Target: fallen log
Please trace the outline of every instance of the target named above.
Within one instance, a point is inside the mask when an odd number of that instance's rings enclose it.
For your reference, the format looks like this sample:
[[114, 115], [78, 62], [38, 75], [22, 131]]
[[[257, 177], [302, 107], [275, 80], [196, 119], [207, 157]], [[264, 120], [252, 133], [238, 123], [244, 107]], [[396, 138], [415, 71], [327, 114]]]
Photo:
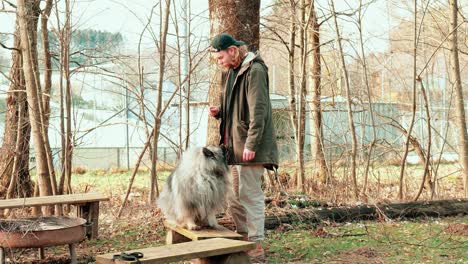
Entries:
[[351, 207], [335, 207], [325, 208], [303, 209], [291, 210], [286, 213], [280, 213], [277, 215], [267, 215], [265, 219], [265, 228], [269, 229], [273, 229], [284, 223], [289, 224], [296, 222], [307, 223], [319, 223], [323, 221], [346, 222], [362, 220], [389, 219], [415, 218], [420, 217], [441, 217], [463, 215], [468, 215], [468, 199], [455, 199], [451, 200], [420, 201], [404, 203], [367, 205], [362, 205]]

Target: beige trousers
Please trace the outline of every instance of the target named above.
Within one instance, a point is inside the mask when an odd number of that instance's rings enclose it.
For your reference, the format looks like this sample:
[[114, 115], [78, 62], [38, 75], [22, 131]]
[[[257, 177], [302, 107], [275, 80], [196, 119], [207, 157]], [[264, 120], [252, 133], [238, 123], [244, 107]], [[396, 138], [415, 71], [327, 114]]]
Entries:
[[264, 194], [261, 186], [264, 169], [263, 165], [231, 165], [231, 170], [234, 195], [229, 204], [230, 213], [236, 225], [237, 232], [244, 235], [248, 235], [250, 241], [259, 241], [264, 239], [264, 230], [265, 212]]

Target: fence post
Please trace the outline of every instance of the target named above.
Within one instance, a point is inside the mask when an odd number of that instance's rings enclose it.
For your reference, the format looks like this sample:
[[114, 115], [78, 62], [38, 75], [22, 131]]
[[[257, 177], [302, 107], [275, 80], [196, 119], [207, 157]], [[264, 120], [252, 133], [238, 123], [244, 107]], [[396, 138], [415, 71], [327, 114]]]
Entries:
[[117, 147], [116, 150], [117, 148], [117, 168], [120, 168], [120, 148]]

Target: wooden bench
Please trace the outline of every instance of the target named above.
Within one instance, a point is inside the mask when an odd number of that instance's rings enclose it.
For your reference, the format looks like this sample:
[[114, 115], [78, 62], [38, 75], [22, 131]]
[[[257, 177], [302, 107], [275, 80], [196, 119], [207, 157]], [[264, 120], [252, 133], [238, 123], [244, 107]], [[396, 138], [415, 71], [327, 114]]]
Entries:
[[[218, 229], [212, 229], [190, 230], [177, 225], [176, 223], [169, 221], [163, 221], [167, 231], [166, 238], [166, 245], [182, 243], [190, 241], [200, 241], [212, 239], [216, 238], [220, 238], [238, 240], [242, 240], [243, 236], [226, 228], [222, 226]], [[204, 263], [211, 263], [215, 264], [219, 263], [228, 264], [232, 263], [236, 264], [241, 263], [250, 263], [250, 259], [247, 254], [243, 251], [235, 253], [228, 256], [203, 258], [198, 259], [191, 262]]]
[[193, 230], [189, 230], [179, 226], [174, 223], [169, 221], [165, 221], [164, 224], [167, 230], [166, 244], [173, 244], [190, 241], [194, 241], [207, 239], [214, 238], [221, 238], [234, 239], [239, 240], [243, 238], [241, 235], [228, 229], [224, 227], [220, 227], [223, 229], [209, 229]]
[[34, 197], [0, 200], [0, 209], [9, 209], [29, 207], [40, 206], [62, 205], [66, 204], [75, 205], [77, 208], [77, 216], [86, 219], [90, 225], [87, 230], [87, 236], [91, 239], [99, 237], [98, 236], [99, 202], [104, 201], [108, 201], [109, 197], [99, 193], [80, 193], [76, 194]]
[[114, 259], [114, 255], [122, 253], [110, 253], [96, 256], [96, 263], [100, 264], [123, 263], [143, 263], [152, 264], [167, 263], [193, 259], [198, 258], [205, 258], [200, 261], [203, 263], [235, 264], [250, 263], [248, 256], [243, 252], [246, 250], [253, 249], [256, 243], [239, 240], [235, 240], [223, 238], [212, 238], [208, 239], [167, 245], [159, 247], [154, 247], [127, 251], [127, 253], [140, 252], [144, 255], [139, 260], [127, 261], [119, 259]]

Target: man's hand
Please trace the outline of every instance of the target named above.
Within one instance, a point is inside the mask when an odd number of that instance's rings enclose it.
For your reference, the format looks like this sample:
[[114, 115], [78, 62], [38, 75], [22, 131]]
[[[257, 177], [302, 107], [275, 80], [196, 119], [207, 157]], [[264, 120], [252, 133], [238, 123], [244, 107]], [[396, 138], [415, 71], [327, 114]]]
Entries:
[[220, 107], [218, 106], [210, 106], [209, 109], [209, 115], [214, 117], [219, 113], [220, 109]]
[[244, 148], [243, 155], [243, 161], [249, 161], [254, 159], [255, 157], [255, 151], [247, 150], [249, 149]]

